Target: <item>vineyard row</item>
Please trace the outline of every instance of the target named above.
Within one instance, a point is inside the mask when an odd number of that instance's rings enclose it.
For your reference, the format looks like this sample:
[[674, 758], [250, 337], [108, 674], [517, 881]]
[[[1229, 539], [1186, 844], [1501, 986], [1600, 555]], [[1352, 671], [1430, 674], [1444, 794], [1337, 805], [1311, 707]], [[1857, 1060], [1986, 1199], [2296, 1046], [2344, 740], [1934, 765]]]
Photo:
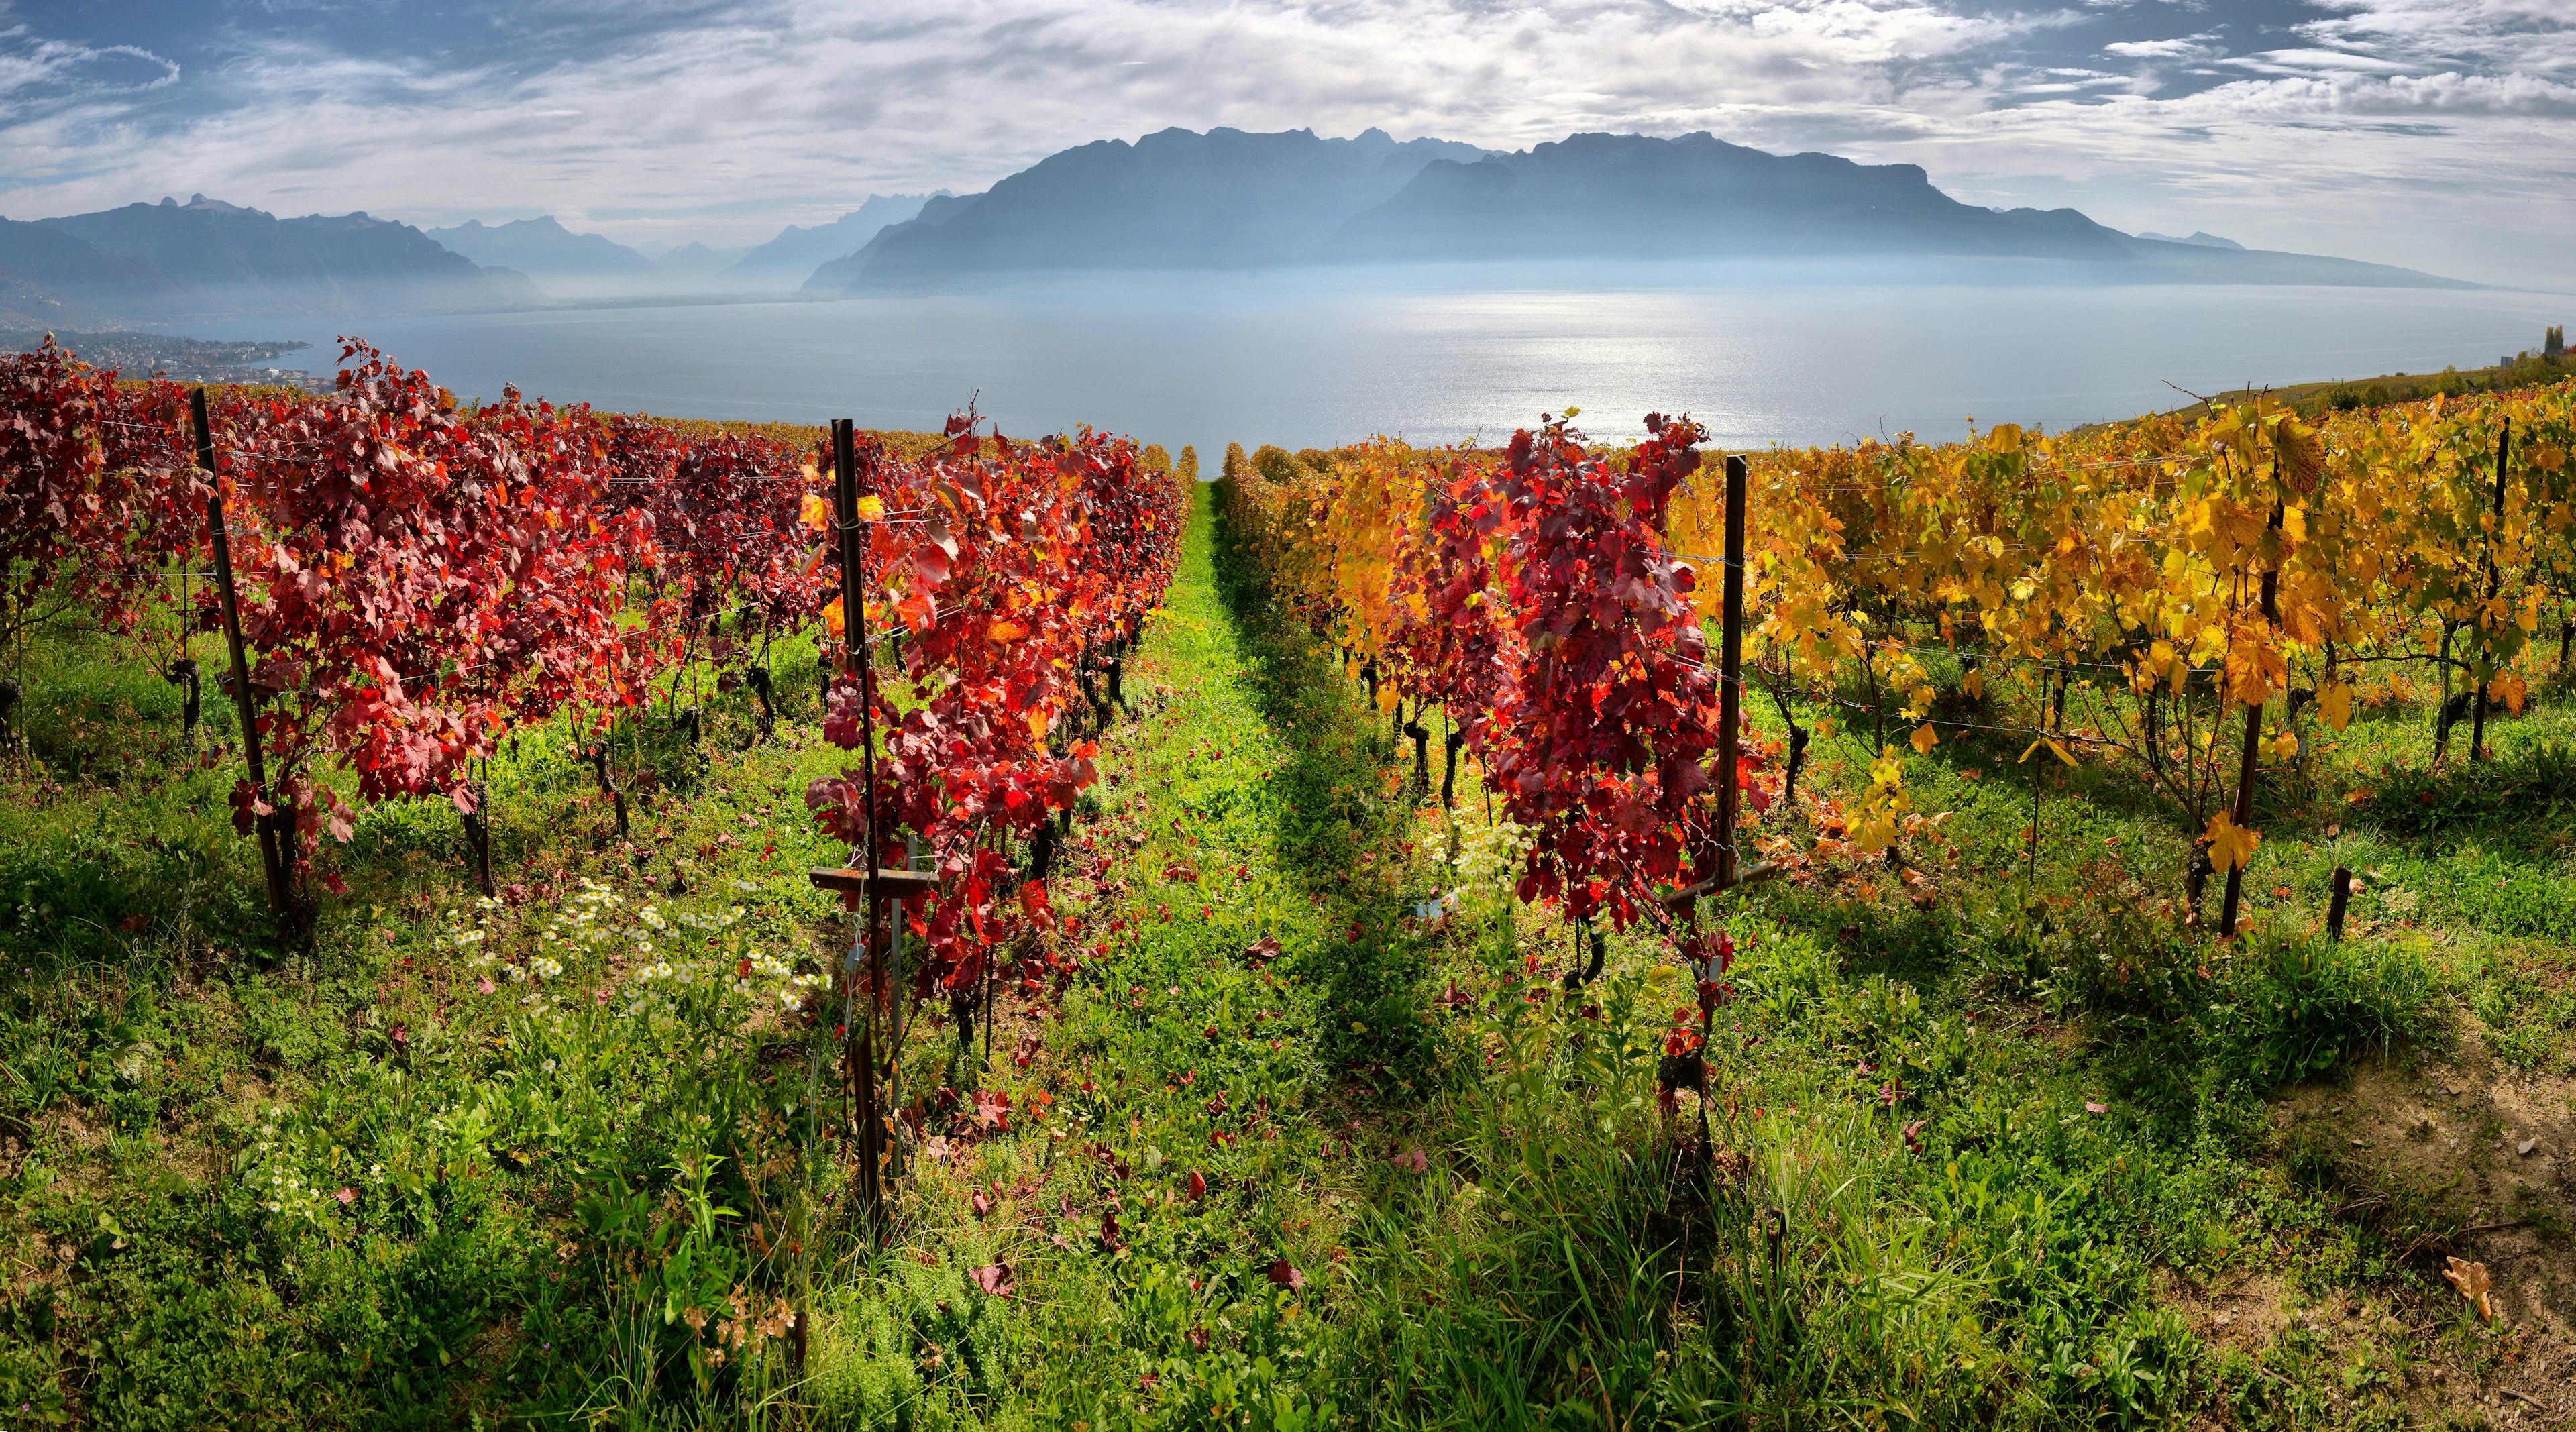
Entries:
[[[2305, 759], [2309, 721], [2341, 730], [2359, 704], [2388, 698], [2407, 669], [2439, 674], [2437, 762], [2462, 724], [2479, 759], [2490, 714], [2521, 710], [2544, 605], [2557, 603], [2563, 668], [2576, 560], [2576, 384], [2333, 414], [2320, 425], [2266, 400], [2049, 436], [2006, 424], [1955, 443], [1889, 442], [1747, 455], [1734, 513], [1696, 423], [1652, 414], [1636, 446], [1589, 446], [1567, 412], [1497, 450], [1421, 450], [1383, 440], [1331, 452], [1229, 451], [1220, 485], [1222, 512], [1251, 580], [1294, 619], [1341, 651], [1421, 753], [1432, 707], [1449, 715], [1447, 792], [1463, 749], [1527, 838], [1521, 897], [1561, 901], [1572, 917], [1666, 925], [1703, 975], [1703, 1010], [1722, 993], [1720, 936], [1689, 922], [1690, 897], [1727, 884], [1743, 824], [1791, 801], [1811, 737], [1845, 730], [1863, 744], [1870, 781], [1819, 822], [1856, 854], [1888, 854], [1923, 819], [1906, 792], [1905, 763], [1959, 732], [2009, 732], [2045, 761], [2112, 761], [2170, 800], [2195, 833], [2193, 880], [2227, 872], [2223, 928], [2232, 933], [2263, 769]], [[1709, 648], [1703, 571], [1741, 583], [1741, 620], [1720, 634], [1759, 648], [1748, 669], [1778, 710], [1784, 739], [1766, 744], [1730, 721], [1744, 692]], [[2009, 693], [2025, 718], [1992, 714]]]
[[[768, 643], [819, 625], [844, 655], [826, 690], [825, 736], [856, 753], [857, 767], [806, 792], [816, 822], [859, 854], [916, 848], [922, 887], [908, 912], [921, 954], [906, 969], [920, 991], [968, 988], [987, 974], [985, 953], [1049, 918], [1042, 885], [1026, 888], [1000, 850], [1013, 839], [1035, 844], [1096, 776], [1086, 732], [1174, 570], [1196, 462], [1088, 430], [1037, 441], [1007, 440], [966, 413], [933, 442], [849, 432], [802, 447], [773, 434], [615, 415], [521, 399], [464, 407], [427, 378], [353, 342], [331, 394], [189, 393], [167, 382], [125, 382], [51, 345], [0, 365], [0, 637], [68, 616], [132, 634], [173, 616], [187, 630], [237, 629], [241, 681], [222, 675], [255, 735], [232, 797], [237, 828], [260, 837], [288, 923], [310, 916], [309, 881], [337, 887], [322, 842], [351, 835], [358, 803], [440, 796], [456, 804], [478, 849], [479, 768], [513, 732], [560, 719], [613, 796], [602, 736], [619, 715], [647, 703], [656, 678], [702, 662], [768, 700]], [[892, 642], [849, 642], [852, 621]]]

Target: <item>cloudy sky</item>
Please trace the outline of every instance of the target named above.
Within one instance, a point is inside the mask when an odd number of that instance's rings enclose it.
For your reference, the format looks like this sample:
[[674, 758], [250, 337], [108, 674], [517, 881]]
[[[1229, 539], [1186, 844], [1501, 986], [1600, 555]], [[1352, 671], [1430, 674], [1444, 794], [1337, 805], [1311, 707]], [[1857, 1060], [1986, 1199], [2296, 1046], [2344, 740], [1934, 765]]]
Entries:
[[2405, 264], [2485, 281], [2576, 290], [2576, 0], [1218, 0], [0, 0], [0, 213], [24, 219], [196, 192], [286, 213], [358, 209], [426, 224], [551, 213], [625, 241], [744, 243], [843, 211], [871, 191], [973, 190], [1067, 145], [1179, 126], [1430, 135], [1513, 149], [1580, 130], [1713, 133], [1744, 144], [1923, 164], [1942, 188], [1975, 203], [2079, 207], [2108, 224]]

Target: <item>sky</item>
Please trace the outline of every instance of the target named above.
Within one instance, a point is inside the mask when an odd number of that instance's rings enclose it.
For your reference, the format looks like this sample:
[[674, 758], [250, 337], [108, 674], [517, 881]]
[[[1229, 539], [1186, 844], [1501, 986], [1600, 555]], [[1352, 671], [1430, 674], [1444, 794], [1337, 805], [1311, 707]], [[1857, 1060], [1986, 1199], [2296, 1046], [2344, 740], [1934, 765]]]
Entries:
[[1511, 150], [1576, 132], [1711, 133], [1740, 144], [1923, 165], [1937, 185], [1969, 203], [2075, 207], [2112, 226], [2389, 262], [2512, 287], [2576, 288], [2576, 0], [1526, 0], [1052, 0], [0, 0], [0, 215], [24, 219], [200, 193], [285, 214], [358, 210], [429, 226], [545, 214], [626, 242], [755, 244], [789, 222], [825, 222], [874, 192], [974, 191], [1063, 147], [1179, 126], [1432, 136]]

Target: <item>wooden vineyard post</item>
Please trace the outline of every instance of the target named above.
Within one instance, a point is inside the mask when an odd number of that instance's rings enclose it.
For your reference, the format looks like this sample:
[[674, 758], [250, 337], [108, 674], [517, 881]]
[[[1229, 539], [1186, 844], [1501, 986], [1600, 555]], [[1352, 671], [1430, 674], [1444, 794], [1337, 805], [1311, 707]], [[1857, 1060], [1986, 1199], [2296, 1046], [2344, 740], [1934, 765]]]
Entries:
[[[2231, 821], [2240, 831], [2251, 827], [2254, 786], [2259, 776], [2259, 753], [2263, 702], [2249, 703], [2241, 750], [2240, 768]], [[2244, 863], [2231, 859], [2228, 871], [2221, 918], [2221, 938], [2233, 939], [2240, 905]], [[2268, 622], [2278, 623], [2277, 599], [2278, 567], [2265, 570], [2260, 587], [2260, 609]], [[2284, 506], [2277, 499], [2268, 526], [2277, 530], [2283, 525]]]
[[[901, 1064], [906, 1035], [907, 948], [906, 905], [902, 895], [892, 896], [887, 941], [888, 973], [887, 979], [889, 1046], [885, 1103], [890, 1110], [900, 1110], [903, 1101]], [[918, 835], [905, 833], [902, 872], [911, 873], [918, 863]], [[903, 1151], [898, 1144], [888, 1166], [899, 1175], [904, 1169]]]
[[[875, 965], [881, 904], [875, 879], [862, 882], [863, 913], [854, 935], [854, 946], [845, 974], [850, 984], [844, 1027], [846, 1069], [853, 1092], [862, 1218], [873, 1241], [882, 1231], [882, 1165], [885, 1129], [877, 1089], [873, 1026], [878, 980]], [[873, 873], [878, 870], [872, 718], [872, 676], [864, 613], [864, 550], [859, 519], [854, 424], [847, 418], [833, 422], [836, 524], [844, 623], [843, 672], [859, 684], [863, 796], [867, 814], [862, 870]]]
[[1779, 867], [1767, 861], [1747, 866], [1738, 859], [1739, 790], [1743, 589], [1747, 463], [1740, 455], [1725, 459], [1728, 486], [1721, 635], [1718, 805], [1714, 871], [1691, 885], [1658, 898], [1664, 907], [1685, 918], [1691, 914], [1698, 898], [1777, 875]]
[[[2510, 420], [2507, 416], [2500, 431], [2496, 455], [2493, 506], [2494, 528], [2488, 535], [2488, 600], [2491, 604], [2500, 588], [2500, 572], [2495, 556], [2495, 546], [2500, 539], [2510, 445]], [[2483, 742], [2487, 703], [2487, 689], [2494, 676], [2492, 660], [2483, 659], [2473, 671], [2474, 681], [2470, 700], [2472, 712], [2471, 761], [2484, 759]]]
[[867, 910], [843, 967], [845, 983], [845, 1073], [854, 1092], [856, 1133], [859, 1148], [861, 1213], [873, 1239], [881, 1233], [882, 1173], [878, 1160], [887, 1155], [885, 1102], [879, 1095], [872, 1030], [875, 995], [872, 978], [881, 971], [868, 954], [868, 943], [877, 926], [877, 917], [887, 902], [902, 902], [932, 892], [938, 881], [934, 872], [857, 868], [816, 868], [808, 871], [812, 885], [843, 895], [846, 905]]
[[483, 813], [490, 799], [486, 781], [475, 779], [467, 782], [468, 799], [473, 803], [473, 810], [462, 812], [462, 821], [475, 867], [478, 892], [488, 899], [495, 894], [490, 861], [491, 835], [489, 825]]
[[[208, 510], [209, 530], [222, 618], [232, 676], [232, 691], [243, 736], [247, 773], [256, 801], [268, 804], [262, 746], [257, 727], [257, 698], [251, 687], [229, 548], [229, 535], [203, 387], [191, 391], [191, 410], [198, 461], [209, 483]], [[255, 825], [272, 912], [280, 922], [282, 933], [291, 933], [292, 919], [286, 867], [272, 816], [259, 815]]]
[[2352, 877], [2349, 868], [2340, 865], [2333, 871], [2333, 889], [2327, 920], [2328, 934], [2333, 941], [2341, 942], [2343, 931], [2351, 888]]
[[2025, 882], [2025, 901], [2035, 900], [2036, 858], [2039, 850], [2042, 813], [2042, 785], [2046, 772], [2046, 766], [2044, 762], [2031, 767], [2032, 816], [2030, 821]]
[[1726, 457], [1727, 488], [1722, 616], [1718, 810], [1719, 836], [1717, 877], [1720, 890], [1734, 885], [1740, 864], [1737, 857], [1741, 694], [1741, 642], [1747, 465], [1742, 455]]

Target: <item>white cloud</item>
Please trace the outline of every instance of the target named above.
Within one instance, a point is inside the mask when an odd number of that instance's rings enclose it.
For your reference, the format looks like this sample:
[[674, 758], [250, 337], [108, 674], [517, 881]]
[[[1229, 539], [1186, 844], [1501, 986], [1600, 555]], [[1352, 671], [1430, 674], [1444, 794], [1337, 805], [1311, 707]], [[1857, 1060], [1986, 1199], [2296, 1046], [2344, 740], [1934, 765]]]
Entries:
[[2228, 63], [2271, 74], [2304, 74], [2320, 71], [2388, 74], [2405, 73], [2416, 67], [2403, 62], [2341, 51], [2314, 49], [2284, 49], [2267, 51], [2232, 59]]
[[2102, 49], [2106, 54], [2133, 59], [2196, 59], [2209, 57], [2222, 53], [2212, 34], [2203, 33], [2194, 36], [2140, 41], [2116, 41], [2105, 44]]
[[17, 117], [33, 106], [85, 96], [97, 97], [138, 94], [176, 84], [182, 72], [177, 64], [133, 43], [92, 46], [36, 37], [23, 25], [0, 29], [0, 121]]

